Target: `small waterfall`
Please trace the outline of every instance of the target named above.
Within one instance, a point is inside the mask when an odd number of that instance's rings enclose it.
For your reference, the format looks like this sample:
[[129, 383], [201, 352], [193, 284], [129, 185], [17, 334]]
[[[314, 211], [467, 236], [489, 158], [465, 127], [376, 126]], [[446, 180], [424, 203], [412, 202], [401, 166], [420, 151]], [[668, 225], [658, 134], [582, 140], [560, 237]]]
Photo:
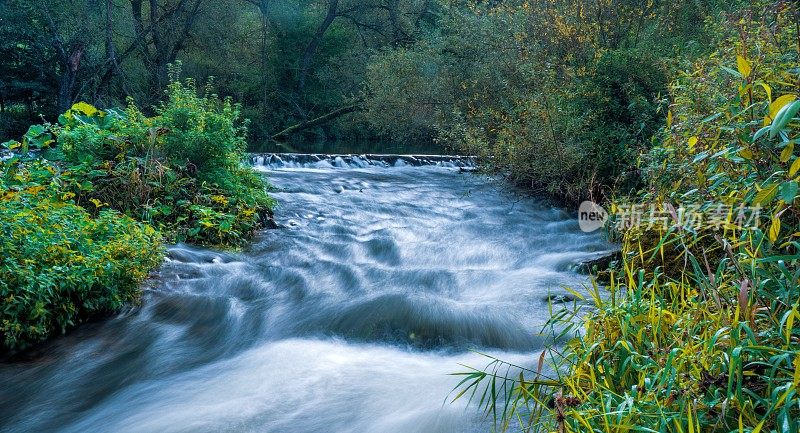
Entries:
[[358, 155], [348, 154], [335, 155], [323, 154], [273, 153], [257, 154], [252, 156], [252, 163], [257, 167], [269, 169], [296, 168], [349, 168], [390, 167], [409, 167], [432, 166], [467, 169], [466, 170], [474, 169], [476, 165], [476, 158], [471, 156], [429, 155], [362, 154]]

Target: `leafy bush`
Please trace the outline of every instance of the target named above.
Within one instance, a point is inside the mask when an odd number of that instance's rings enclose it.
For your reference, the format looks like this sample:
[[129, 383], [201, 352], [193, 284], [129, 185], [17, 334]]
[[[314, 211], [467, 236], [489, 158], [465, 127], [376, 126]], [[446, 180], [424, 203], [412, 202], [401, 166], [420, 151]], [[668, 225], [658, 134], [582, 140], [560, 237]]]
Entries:
[[272, 205], [263, 178], [244, 164], [245, 126], [239, 119], [239, 108], [228, 100], [221, 100], [208, 92], [199, 97], [191, 82], [174, 82], [169, 87], [169, 99], [158, 108], [156, 117], [147, 117], [131, 102], [125, 110], [100, 110], [86, 103], [78, 103], [60, 117], [58, 124], [32, 125], [20, 141], [4, 142], [8, 159], [0, 160], [0, 297], [0, 337], [7, 348], [17, 350], [61, 332], [93, 316], [116, 310], [139, 297], [138, 287], [152, 269], [159, 265], [163, 256], [162, 239], [228, 246], [241, 244], [266, 222]]
[[236, 173], [241, 164], [246, 147], [247, 128], [240, 115], [240, 108], [232, 103], [230, 99], [221, 100], [212, 93], [211, 83], [207, 84], [204, 96], [198, 96], [194, 83], [191, 79], [183, 83], [174, 75], [168, 90], [168, 100], [159, 107], [157, 120], [153, 124], [167, 132], [162, 135], [159, 145], [165, 157], [179, 165], [188, 165], [197, 170], [197, 177], [201, 180], [215, 182], [226, 185], [236, 185], [236, 180], [230, 176]]
[[206, 89], [204, 96], [198, 96], [193, 81], [170, 83], [168, 100], [158, 107], [156, 116], [147, 118], [131, 100], [126, 110], [100, 110], [86, 103], [78, 103], [60, 117], [58, 125], [33, 125], [22, 141], [7, 144], [12, 150], [43, 149], [43, 157], [56, 162], [64, 172], [62, 186], [78, 204], [95, 213], [101, 208], [110, 207], [158, 228], [168, 240], [215, 245], [240, 245], [269, 219], [273, 201], [267, 196], [265, 180], [244, 164], [246, 126], [240, 119], [239, 108], [228, 100], [221, 100]]
[[[594, 172], [596, 182], [617, 189], [634, 187], [639, 179], [623, 178], [634, 169], [638, 154], [649, 149], [652, 138], [660, 128], [663, 120], [659, 97], [666, 94], [668, 81], [666, 69], [653, 54], [634, 49], [604, 52], [585, 76], [580, 79], [564, 101], [569, 106], [570, 116], [577, 117], [583, 112], [584, 117], [574, 132], [574, 139], [585, 156], [586, 163], [585, 170]], [[618, 183], [627, 181], [627, 185]]]
[[58, 187], [57, 167], [41, 161], [22, 162], [13, 158], [0, 163], [0, 249], [3, 253], [0, 263], [0, 338], [8, 349], [20, 349], [67, 329], [95, 315], [111, 312], [138, 298], [140, 284], [152, 269], [160, 264], [163, 253], [161, 238], [153, 228], [111, 210], [102, 210], [95, 217], [71, 200], [63, 200]]

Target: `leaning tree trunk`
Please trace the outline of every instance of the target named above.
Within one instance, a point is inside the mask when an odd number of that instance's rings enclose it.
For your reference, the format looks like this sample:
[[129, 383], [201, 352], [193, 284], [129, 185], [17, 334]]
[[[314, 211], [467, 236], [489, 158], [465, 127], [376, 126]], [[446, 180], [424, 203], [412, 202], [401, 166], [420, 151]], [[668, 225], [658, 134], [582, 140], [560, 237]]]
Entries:
[[317, 126], [321, 125], [346, 114], [361, 110], [362, 109], [360, 102], [351, 105], [345, 106], [311, 120], [304, 121], [298, 124], [289, 127], [271, 136], [272, 139], [278, 141], [286, 139], [298, 132]]

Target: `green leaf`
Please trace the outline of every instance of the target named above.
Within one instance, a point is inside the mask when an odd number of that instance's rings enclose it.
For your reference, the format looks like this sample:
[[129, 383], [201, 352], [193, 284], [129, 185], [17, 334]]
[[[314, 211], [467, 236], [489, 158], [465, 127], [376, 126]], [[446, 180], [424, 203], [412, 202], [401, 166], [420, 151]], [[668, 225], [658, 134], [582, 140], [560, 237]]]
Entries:
[[744, 78], [741, 73], [731, 68], [723, 66], [722, 69], [723, 70], [729, 73], [735, 77], [740, 78]]
[[781, 186], [780, 196], [783, 201], [788, 204], [792, 204], [794, 200], [797, 195], [798, 189], [798, 183], [794, 181], [790, 181], [788, 182], [784, 182]]
[[14, 150], [21, 147], [22, 145], [23, 144], [18, 141], [14, 140], [10, 140], [2, 143], [0, 143], [0, 146], [9, 150]]
[[773, 138], [790, 122], [800, 109], [800, 101], [796, 100], [786, 105], [778, 111], [775, 118], [770, 127], [770, 137]]
[[753, 142], [757, 141], [757, 140], [770, 130], [770, 128], [769, 126], [765, 126], [758, 130], [753, 136]]

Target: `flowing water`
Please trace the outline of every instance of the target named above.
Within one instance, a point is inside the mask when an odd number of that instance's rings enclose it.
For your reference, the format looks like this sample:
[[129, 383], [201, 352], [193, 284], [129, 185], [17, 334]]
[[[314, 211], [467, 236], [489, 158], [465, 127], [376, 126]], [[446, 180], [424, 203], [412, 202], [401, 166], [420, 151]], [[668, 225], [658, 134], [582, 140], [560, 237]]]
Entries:
[[463, 402], [444, 403], [458, 379], [448, 373], [465, 370], [459, 364], [483, 367], [488, 360], [468, 349], [476, 349], [522, 365], [533, 365], [544, 341], [536, 334], [548, 317], [547, 297], [567, 293], [561, 286], [580, 287], [586, 279], [570, 270], [575, 263], [612, 249], [596, 234], [584, 234], [569, 214], [510, 194], [497, 182], [465, 171], [471, 161], [453, 158], [272, 156], [255, 158], [276, 188], [278, 229], [264, 231], [243, 253], [224, 253], [180, 245], [171, 248], [158, 280], [146, 289], [141, 306], [104, 321], [89, 324], [47, 345], [24, 361], [0, 363], [0, 432], [217, 432], [488, 432], [488, 424]]

